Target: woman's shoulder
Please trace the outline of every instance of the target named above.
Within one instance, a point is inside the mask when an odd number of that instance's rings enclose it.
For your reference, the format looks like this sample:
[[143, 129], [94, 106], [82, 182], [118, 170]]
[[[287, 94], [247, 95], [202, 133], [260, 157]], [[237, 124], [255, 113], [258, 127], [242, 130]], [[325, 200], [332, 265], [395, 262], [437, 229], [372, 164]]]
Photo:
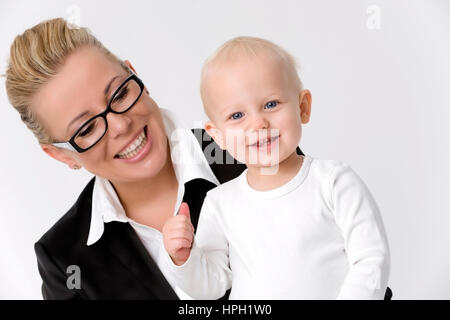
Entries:
[[81, 239], [87, 240], [89, 230], [91, 215], [92, 194], [95, 181], [95, 177], [93, 177], [87, 184], [73, 205], [37, 242], [43, 245], [47, 248], [51, 248], [55, 250], [67, 250], [70, 246], [83, 240]]

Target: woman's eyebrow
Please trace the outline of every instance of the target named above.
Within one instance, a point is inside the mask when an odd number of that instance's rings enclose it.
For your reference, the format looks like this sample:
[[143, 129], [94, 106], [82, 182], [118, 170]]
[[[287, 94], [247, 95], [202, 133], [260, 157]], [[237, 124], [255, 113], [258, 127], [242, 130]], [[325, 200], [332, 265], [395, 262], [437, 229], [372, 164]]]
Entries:
[[[106, 96], [108, 93], [114, 81], [120, 77], [122, 76], [120, 75], [116, 75], [108, 82], [104, 90], [104, 95]], [[89, 113], [89, 111], [84, 111], [73, 119], [68, 125], [66, 130], [69, 131], [70, 128], [75, 122]]]
[[104, 95], [107, 95], [110, 89], [112, 84], [117, 78], [121, 77], [121, 75], [117, 75], [113, 77], [108, 83], [104, 90]]
[[70, 128], [75, 122], [89, 113], [89, 111], [85, 111], [83, 112], [77, 116], [71, 121], [67, 127], [66, 131], [68, 132]]

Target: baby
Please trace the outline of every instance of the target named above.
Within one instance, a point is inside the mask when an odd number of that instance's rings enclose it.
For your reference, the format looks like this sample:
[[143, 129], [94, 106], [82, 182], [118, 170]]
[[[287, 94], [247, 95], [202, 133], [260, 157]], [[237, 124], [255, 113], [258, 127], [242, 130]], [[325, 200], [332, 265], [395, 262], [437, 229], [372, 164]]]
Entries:
[[167, 251], [167, 264], [179, 287], [195, 299], [218, 299], [231, 287], [230, 299], [384, 299], [390, 267], [388, 243], [378, 207], [365, 184], [349, 166], [339, 161], [321, 160], [300, 153], [299, 145], [303, 124], [309, 123], [311, 111], [311, 93], [304, 89], [296, 70], [295, 61], [285, 50], [270, 42], [259, 38], [239, 37], [226, 42], [204, 64], [201, 79], [201, 96], [208, 119], [204, 128], [220, 147], [229, 151], [234, 158], [247, 165], [247, 169], [237, 178], [209, 191], [204, 201], [194, 239], [194, 230], [190, 222], [188, 206], [183, 204], [178, 215], [168, 220], [163, 229], [164, 244]]

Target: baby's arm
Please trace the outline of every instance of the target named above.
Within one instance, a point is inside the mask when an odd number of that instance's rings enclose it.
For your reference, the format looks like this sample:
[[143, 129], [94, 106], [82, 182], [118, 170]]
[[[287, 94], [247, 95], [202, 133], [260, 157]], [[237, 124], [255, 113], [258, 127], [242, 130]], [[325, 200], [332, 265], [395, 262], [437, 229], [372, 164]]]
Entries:
[[193, 229], [188, 212], [185, 212], [187, 205], [183, 204], [180, 210], [180, 214], [168, 220], [163, 229], [164, 244], [167, 252], [167, 262], [170, 271], [179, 287], [185, 292], [195, 299], [217, 299], [223, 296], [227, 290], [231, 287], [231, 271], [229, 267], [228, 252], [228, 244], [221, 228], [206, 204], [208, 196], [206, 197], [201, 211], [194, 242], [193, 239]]
[[349, 264], [349, 271], [344, 281], [337, 299], [383, 299], [386, 290], [390, 269], [390, 261], [388, 244], [380, 213], [376, 203], [365, 184], [353, 170], [348, 165], [338, 165], [334, 170], [331, 177], [331, 196], [336, 222], [342, 232]]

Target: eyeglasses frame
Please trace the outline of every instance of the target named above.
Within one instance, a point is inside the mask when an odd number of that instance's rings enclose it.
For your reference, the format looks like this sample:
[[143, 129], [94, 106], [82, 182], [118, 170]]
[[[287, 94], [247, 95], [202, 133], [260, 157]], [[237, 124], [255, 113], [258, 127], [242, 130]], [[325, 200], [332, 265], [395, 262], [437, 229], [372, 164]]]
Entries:
[[[130, 110], [137, 102], [140, 98], [144, 90], [144, 84], [137, 75], [133, 72], [130, 73], [132, 74], [126, 78], [122, 83], [114, 92], [109, 101], [105, 110], [102, 112], [92, 117], [83, 123], [79, 128], [72, 136], [68, 141], [52, 143], [52, 145], [61, 148], [80, 153], [86, 152], [93, 147], [103, 138], [106, 133], [108, 129], [108, 122], [106, 117], [108, 113], [122, 114]], [[82, 148], [78, 146], [75, 142], [75, 138], [82, 128], [84, 128], [87, 123], [99, 117], [102, 117], [105, 122], [105, 130], [101, 137], [93, 144], [87, 148]], [[136, 81], [140, 88], [140, 92], [138, 96], [134, 102], [125, 110], [120, 112], [116, 111], [111, 108], [111, 104], [114, 98], [127, 83], [132, 80]]]

